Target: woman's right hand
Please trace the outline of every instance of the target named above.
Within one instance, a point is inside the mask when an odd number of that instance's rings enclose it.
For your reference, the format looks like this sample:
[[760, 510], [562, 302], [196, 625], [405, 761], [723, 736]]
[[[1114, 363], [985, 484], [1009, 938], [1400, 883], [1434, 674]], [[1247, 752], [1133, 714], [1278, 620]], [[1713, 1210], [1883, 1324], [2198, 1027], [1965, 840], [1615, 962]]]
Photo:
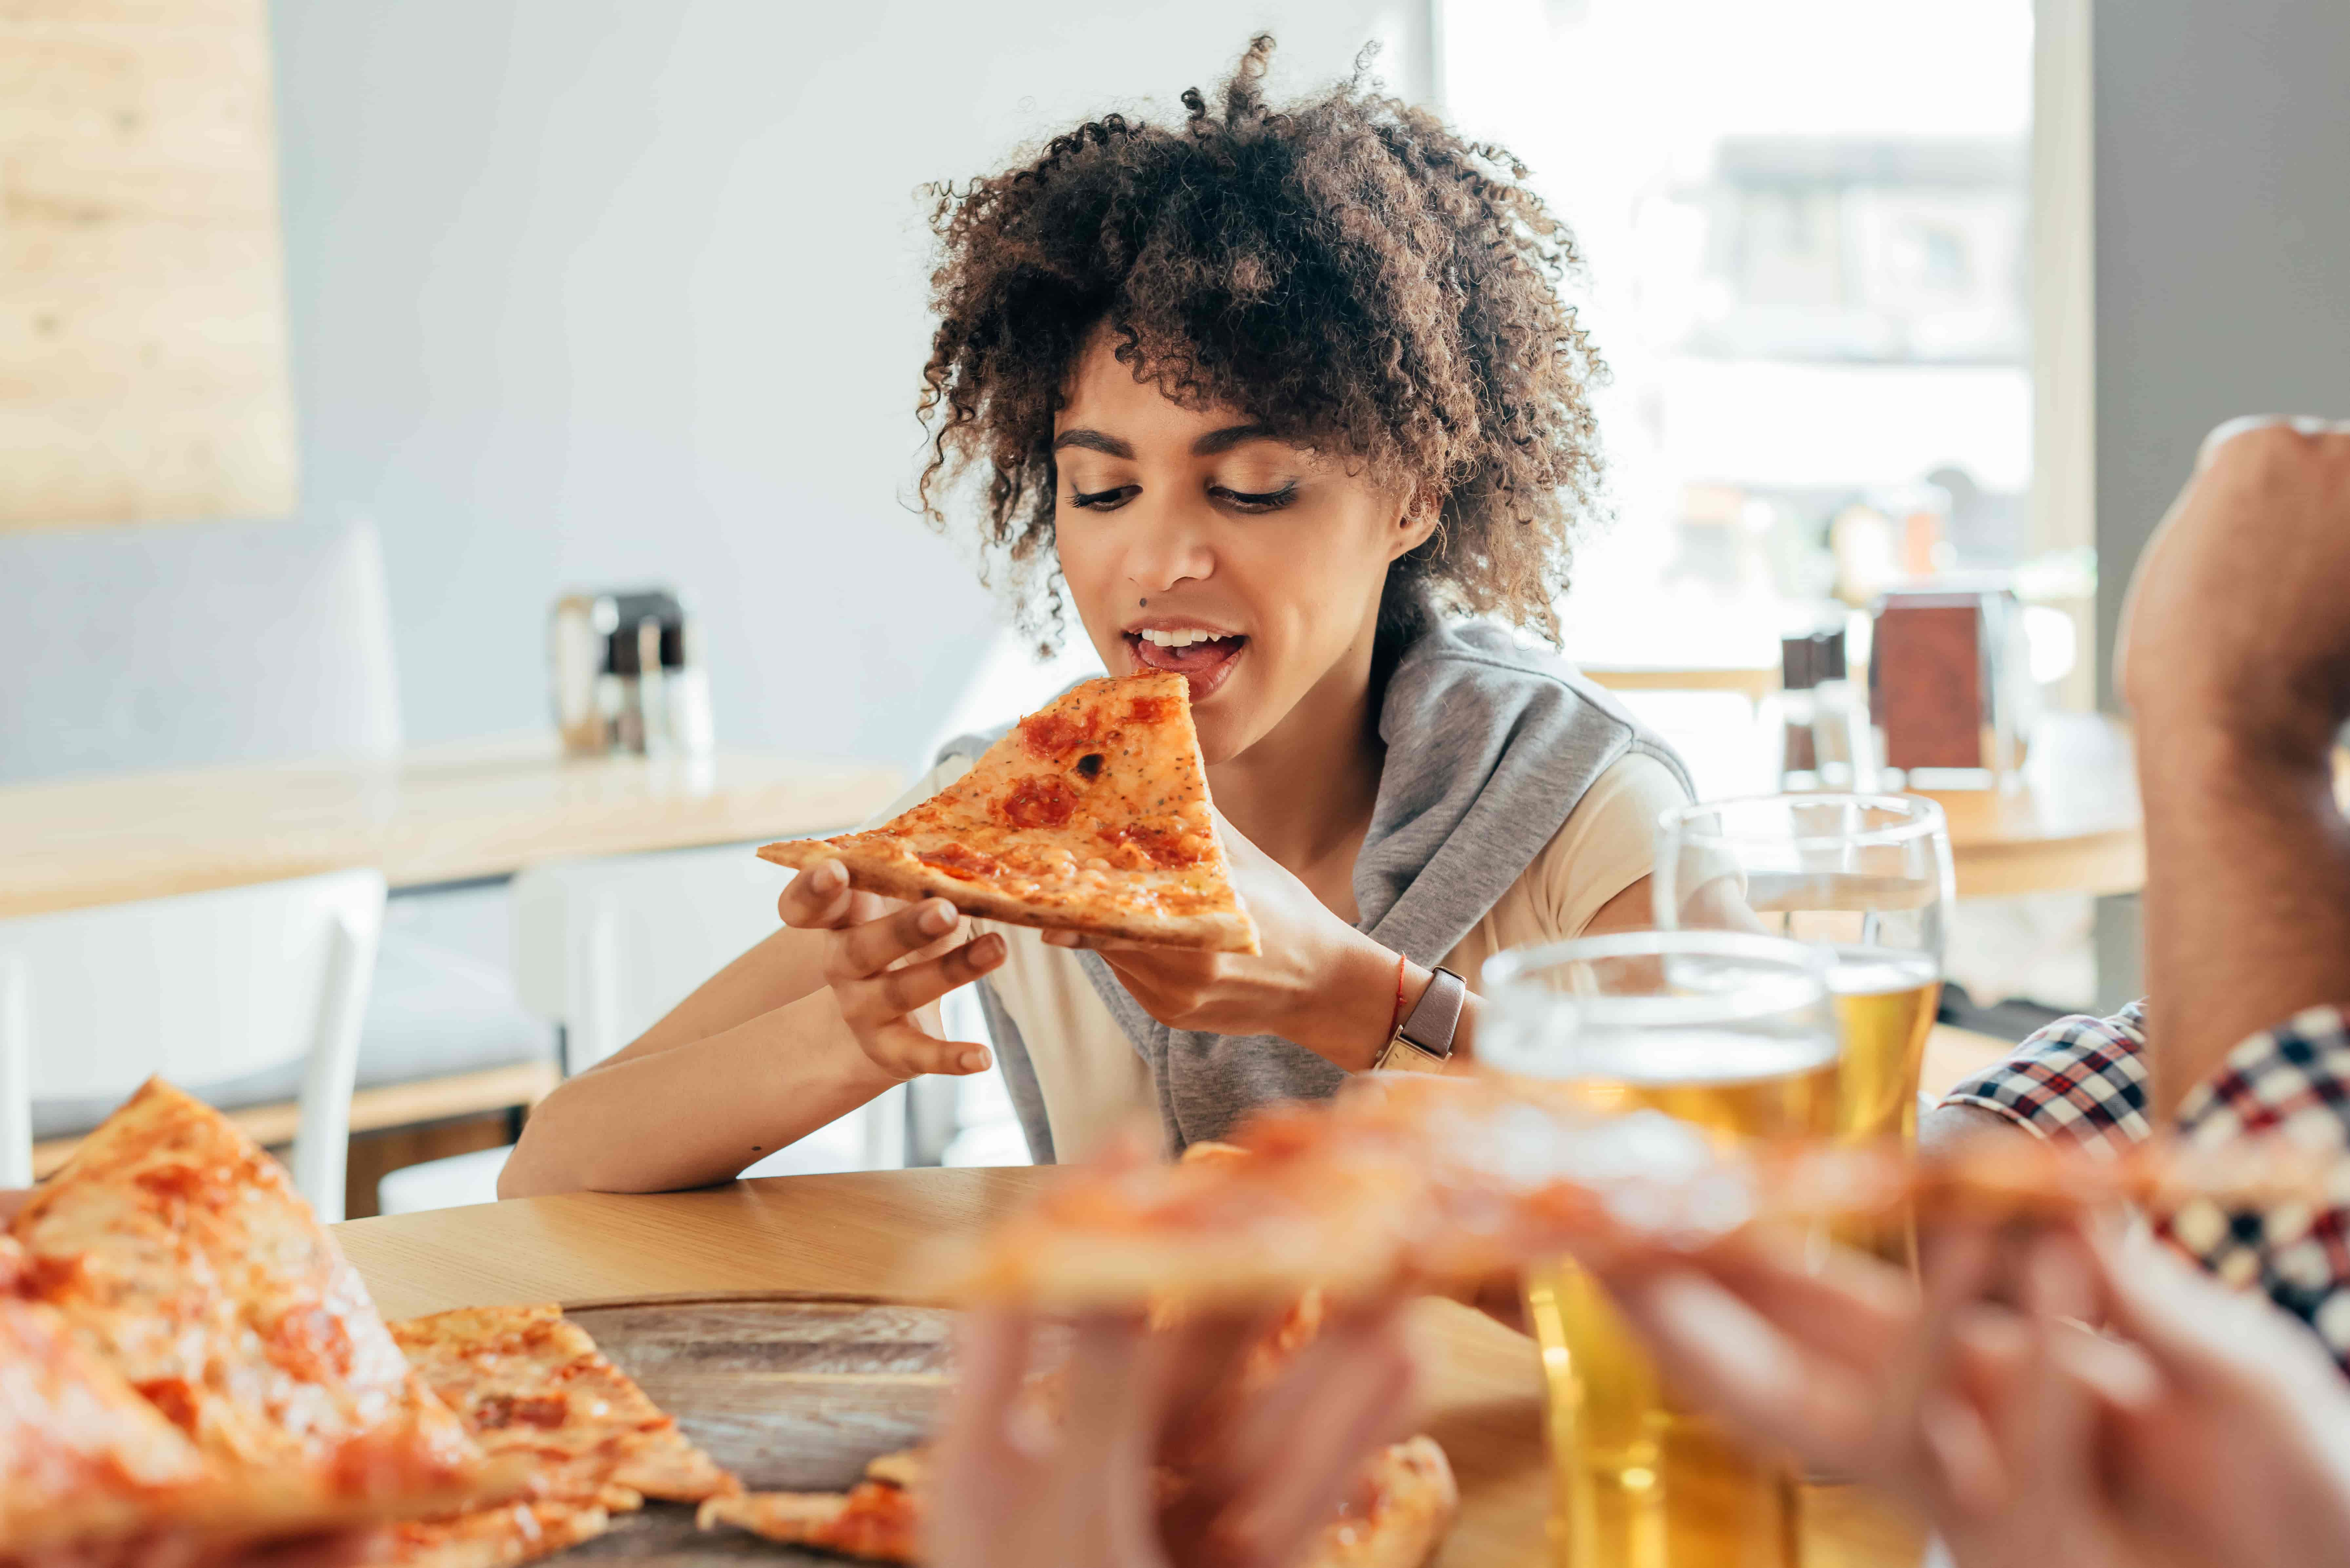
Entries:
[[882, 1071], [901, 1081], [923, 1074], [962, 1075], [983, 1072], [991, 1063], [988, 1051], [977, 1044], [941, 1040], [924, 1029], [915, 1015], [922, 1009], [1000, 966], [1007, 954], [1003, 937], [992, 933], [964, 941], [961, 919], [950, 902], [936, 898], [910, 903], [851, 888], [841, 864], [828, 860], [798, 874], [785, 888], [778, 902], [779, 916], [790, 928], [827, 932], [825, 973], [839, 1011], [865, 1054]]

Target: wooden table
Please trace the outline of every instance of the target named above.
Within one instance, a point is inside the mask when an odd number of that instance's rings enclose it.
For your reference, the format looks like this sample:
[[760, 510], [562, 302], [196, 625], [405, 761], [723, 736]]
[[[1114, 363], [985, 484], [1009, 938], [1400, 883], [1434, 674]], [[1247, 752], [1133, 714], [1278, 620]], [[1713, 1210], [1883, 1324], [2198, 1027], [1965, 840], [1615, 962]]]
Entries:
[[552, 736], [527, 735], [417, 749], [387, 761], [269, 764], [136, 774], [0, 788], [0, 919], [298, 877], [347, 867], [379, 866], [395, 888], [506, 875], [542, 858], [642, 852], [833, 830], [857, 823], [889, 803], [903, 783], [897, 770], [870, 764], [812, 763], [728, 751], [707, 759], [563, 758]]
[[[972, 1234], [1028, 1197], [1052, 1172], [1032, 1168], [915, 1170], [756, 1179], [694, 1192], [649, 1196], [574, 1195], [347, 1222], [335, 1230], [385, 1314], [395, 1318], [464, 1305], [560, 1301], [567, 1304], [726, 1293], [796, 1292], [920, 1299], [906, 1290], [905, 1260], [923, 1241]], [[1540, 1425], [1540, 1383], [1533, 1344], [1466, 1308], [1430, 1300], [1415, 1311], [1431, 1361], [1424, 1428], [1446, 1448], [1462, 1484], [1462, 1515], [1438, 1562], [1451, 1568], [1534, 1568], [1548, 1563], [1543, 1532], [1549, 1487]], [[1831, 1495], [1807, 1522], [1807, 1561], [1880, 1568], [1916, 1562], [1916, 1540], [1861, 1500]]]
[[2145, 852], [2133, 747], [2126, 725], [2104, 714], [2051, 714], [2036, 728], [2026, 763], [2014, 787], [2000, 790], [1931, 792], [1949, 819], [1960, 898], [1987, 898], [2056, 892], [2106, 895], [2137, 891], [2144, 884]]

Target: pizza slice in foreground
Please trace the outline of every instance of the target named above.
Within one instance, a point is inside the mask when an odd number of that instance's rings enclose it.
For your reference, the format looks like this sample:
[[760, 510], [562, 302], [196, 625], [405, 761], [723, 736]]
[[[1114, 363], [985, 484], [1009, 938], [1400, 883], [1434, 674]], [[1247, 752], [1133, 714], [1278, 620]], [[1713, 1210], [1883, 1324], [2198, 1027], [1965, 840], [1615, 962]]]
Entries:
[[[927, 1471], [927, 1457], [920, 1449], [881, 1457], [868, 1467], [867, 1478], [845, 1493], [753, 1493], [714, 1499], [702, 1505], [697, 1522], [705, 1531], [728, 1524], [775, 1541], [868, 1561], [905, 1564], [919, 1563], [924, 1517], [920, 1485]], [[1367, 1460], [1335, 1517], [1325, 1526], [1296, 1568], [1416, 1568], [1433, 1553], [1458, 1511], [1458, 1489], [1443, 1451], [1432, 1438], [1422, 1436], [1380, 1449]], [[1185, 1471], [1161, 1469], [1158, 1490], [1162, 1506], [1178, 1506], [1187, 1484]]]
[[[69, 1544], [120, 1541], [154, 1529], [158, 1520], [182, 1507], [207, 1482], [211, 1471], [190, 1441], [112, 1370], [77, 1343], [60, 1317], [45, 1307], [0, 1295], [0, 1557]], [[0, 1242], [0, 1268], [14, 1273], [5, 1242]]]
[[1339, 1302], [1402, 1290], [1451, 1291], [1564, 1251], [1664, 1237], [1690, 1247], [1723, 1240], [1759, 1221], [1883, 1214], [1908, 1202], [1926, 1213], [2042, 1217], [2127, 1202], [2164, 1212], [2202, 1199], [2245, 1207], [2324, 1203], [2350, 1169], [2338, 1156], [2272, 1138], [2219, 1149], [2154, 1141], [2116, 1158], [2052, 1143], [1990, 1139], [1925, 1158], [1897, 1144], [1725, 1148], [1702, 1130], [1654, 1111], [1593, 1116], [1542, 1086], [1490, 1076], [1395, 1075], [1357, 1079], [1332, 1101], [1262, 1110], [1232, 1136], [1255, 1158], [1141, 1166], [1110, 1158], [1069, 1171], [974, 1247], [949, 1248], [920, 1262], [919, 1279], [964, 1299], [1020, 1303], [1052, 1311], [1279, 1304], [1317, 1286]]
[[788, 841], [762, 847], [762, 857], [798, 869], [837, 858], [857, 888], [899, 898], [945, 898], [966, 914], [1012, 923], [1198, 950], [1255, 953], [1257, 933], [1232, 885], [1211, 812], [1184, 677], [1157, 672], [1084, 682], [1023, 721], [979, 759], [969, 774], [880, 827], [822, 840]]
[[411, 1372], [353, 1270], [275, 1160], [218, 1112], [155, 1079], [88, 1137], [65, 1166], [24, 1205], [10, 1227], [26, 1255], [19, 1292], [57, 1312], [82, 1349], [129, 1384], [189, 1442], [215, 1482], [315, 1515], [363, 1521], [434, 1514], [512, 1494], [527, 1483], [514, 1467], [491, 1464], [448, 1408]]
[[461, 1309], [394, 1324], [390, 1334], [420, 1375], [459, 1416], [476, 1442], [493, 1457], [528, 1462], [538, 1501], [401, 1526], [390, 1558], [406, 1568], [503, 1568], [566, 1549], [608, 1529], [611, 1514], [640, 1508], [647, 1497], [693, 1503], [739, 1491], [739, 1482], [689, 1440], [676, 1424], [555, 1304]]

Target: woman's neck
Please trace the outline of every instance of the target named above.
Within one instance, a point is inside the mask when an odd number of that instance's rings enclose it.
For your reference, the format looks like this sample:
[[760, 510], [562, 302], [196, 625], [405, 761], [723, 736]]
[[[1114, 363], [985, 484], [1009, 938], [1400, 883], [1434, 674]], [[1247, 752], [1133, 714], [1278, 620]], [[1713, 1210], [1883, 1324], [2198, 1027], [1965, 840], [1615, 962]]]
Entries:
[[1320, 884], [1328, 879], [1343, 888], [1350, 882], [1354, 856], [1367, 832], [1376, 800], [1384, 755], [1370, 690], [1371, 660], [1367, 646], [1333, 670], [1267, 734], [1239, 755], [1206, 769], [1215, 805], [1246, 838], [1329, 898]]

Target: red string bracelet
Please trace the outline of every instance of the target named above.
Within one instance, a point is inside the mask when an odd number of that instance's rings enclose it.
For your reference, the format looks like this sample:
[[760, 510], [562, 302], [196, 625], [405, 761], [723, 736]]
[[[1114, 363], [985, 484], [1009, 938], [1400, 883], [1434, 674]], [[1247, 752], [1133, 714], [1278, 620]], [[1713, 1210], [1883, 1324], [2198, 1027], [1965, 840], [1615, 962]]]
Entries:
[[1403, 1023], [1405, 1003], [1407, 956], [1399, 952], [1398, 960], [1395, 1004], [1388, 1034], [1391, 1038]]

